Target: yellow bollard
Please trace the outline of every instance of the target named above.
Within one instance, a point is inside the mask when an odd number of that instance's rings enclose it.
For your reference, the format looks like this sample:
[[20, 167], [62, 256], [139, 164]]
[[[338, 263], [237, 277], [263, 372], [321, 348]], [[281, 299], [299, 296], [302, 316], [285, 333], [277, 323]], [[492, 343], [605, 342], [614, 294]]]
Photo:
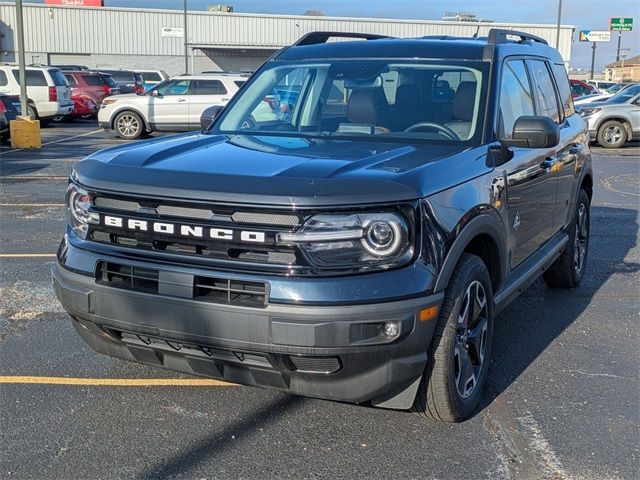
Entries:
[[41, 148], [41, 143], [40, 124], [39, 120], [32, 120], [30, 116], [18, 116], [17, 119], [10, 122], [11, 148]]

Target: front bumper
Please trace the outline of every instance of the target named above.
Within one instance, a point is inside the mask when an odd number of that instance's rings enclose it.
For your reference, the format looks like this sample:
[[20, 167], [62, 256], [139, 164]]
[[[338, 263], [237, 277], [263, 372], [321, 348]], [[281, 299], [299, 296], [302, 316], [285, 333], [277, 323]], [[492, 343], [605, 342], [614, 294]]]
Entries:
[[[100, 283], [95, 276], [76, 273], [58, 263], [52, 270], [53, 282], [58, 299], [73, 318], [74, 326], [83, 339], [97, 351], [116, 357], [242, 384], [279, 389], [293, 394], [356, 403], [370, 402], [375, 405], [393, 408], [410, 408], [427, 360], [427, 351], [437, 320], [419, 321], [419, 313], [422, 308], [440, 305], [442, 294], [400, 300], [353, 305], [304, 305], [270, 303], [263, 308], [223, 304], [115, 288]], [[385, 337], [381, 326], [389, 321], [398, 323], [399, 335], [394, 338]], [[367, 283], [366, 275], [353, 277], [354, 281]]]

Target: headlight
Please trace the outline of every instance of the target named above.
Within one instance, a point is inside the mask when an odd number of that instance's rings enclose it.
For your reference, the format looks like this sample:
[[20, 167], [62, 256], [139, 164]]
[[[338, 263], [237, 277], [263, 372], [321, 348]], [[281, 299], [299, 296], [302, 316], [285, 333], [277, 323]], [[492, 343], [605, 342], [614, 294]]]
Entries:
[[105, 106], [110, 105], [115, 103], [119, 100], [118, 99], [110, 98], [105, 98], [104, 100], [103, 98], [102, 105]]
[[70, 226], [74, 233], [79, 237], [83, 239], [87, 236], [89, 224], [95, 224], [99, 223], [99, 217], [97, 213], [90, 211], [91, 203], [91, 198], [87, 191], [71, 183], [67, 189], [66, 200], [66, 205], [67, 219]]
[[582, 117], [590, 116], [591, 115], [599, 112], [601, 110], [600, 106], [595, 108], [587, 108], [578, 110], [579, 115]]
[[375, 267], [382, 268], [389, 268], [403, 263], [412, 257], [413, 251], [409, 224], [402, 214], [392, 212], [372, 212], [347, 215], [319, 214], [310, 218], [299, 231], [291, 233], [281, 233], [276, 236], [279, 244], [297, 245], [313, 265], [323, 268], [354, 267], [358, 269]]

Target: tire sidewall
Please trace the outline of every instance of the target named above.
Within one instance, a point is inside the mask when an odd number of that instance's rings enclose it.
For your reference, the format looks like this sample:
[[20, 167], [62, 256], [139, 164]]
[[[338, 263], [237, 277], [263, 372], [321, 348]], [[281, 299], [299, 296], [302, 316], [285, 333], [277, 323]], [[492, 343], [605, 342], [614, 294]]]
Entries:
[[[454, 304], [447, 318], [441, 320], [446, 321], [446, 325], [441, 346], [445, 348], [448, 363], [446, 367], [447, 375], [446, 386], [453, 415], [459, 420], [467, 418], [473, 414], [479, 403], [486, 380], [491, 355], [494, 324], [494, 310], [493, 293], [489, 274], [484, 264], [480, 258], [474, 257], [474, 262], [463, 274], [462, 281], [448, 286], [454, 299]], [[482, 284], [487, 298], [487, 341], [485, 357], [479, 375], [478, 383], [470, 397], [464, 398], [460, 395], [456, 386], [455, 377], [454, 355], [458, 316], [461, 310], [464, 296], [469, 285], [476, 280]]]
[[574, 281], [575, 284], [579, 284], [584, 275], [588, 258], [590, 239], [590, 205], [587, 194], [584, 190], [580, 190], [577, 200], [572, 221], [571, 228], [569, 232], [569, 243], [568, 247], [570, 252], [570, 257], [574, 259], [575, 251], [575, 239], [578, 233], [577, 224], [577, 220], [579, 213], [580, 205], [585, 204], [585, 211], [587, 226], [587, 232], [584, 257], [580, 271], [573, 269]]
[[[124, 111], [117, 114], [114, 119], [114, 129], [119, 137], [123, 139], [131, 140], [136, 139], [142, 136], [145, 129], [143, 121], [141, 116], [135, 112], [129, 111]], [[130, 115], [136, 118], [139, 124], [139, 128], [135, 135], [126, 135], [119, 131], [118, 126], [118, 122], [121, 117], [126, 115]]]
[[[620, 148], [626, 143], [627, 139], [627, 132], [625, 126], [620, 122], [613, 120], [604, 122], [599, 128], [597, 138], [599, 145], [605, 148]], [[623, 133], [623, 135], [620, 142], [613, 144], [606, 143], [604, 140], [604, 132], [608, 127], [613, 125], [619, 126]]]

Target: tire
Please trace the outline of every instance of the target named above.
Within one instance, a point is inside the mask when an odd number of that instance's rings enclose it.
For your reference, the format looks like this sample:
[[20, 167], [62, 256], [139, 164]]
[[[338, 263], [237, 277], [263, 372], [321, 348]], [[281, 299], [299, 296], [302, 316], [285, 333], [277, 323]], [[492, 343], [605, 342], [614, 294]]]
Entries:
[[590, 205], [588, 196], [584, 190], [580, 190], [578, 196], [574, 213], [573, 219], [568, 231], [569, 241], [566, 248], [559, 258], [547, 269], [543, 275], [545, 282], [552, 287], [565, 288], [576, 288], [580, 283], [585, 271], [589, 245], [590, 215]]
[[597, 140], [599, 145], [605, 148], [620, 148], [627, 142], [627, 131], [623, 123], [616, 120], [605, 121], [599, 128], [597, 135]]
[[[464, 253], [460, 259], [446, 289], [438, 320], [434, 337], [429, 348], [427, 365], [417, 394], [414, 409], [418, 413], [433, 420], [448, 422], [461, 422], [473, 414], [478, 407], [488, 370], [493, 330], [494, 305], [492, 288], [489, 273], [483, 261], [477, 256]], [[474, 304], [475, 308], [470, 308], [470, 298], [475, 298]]]
[[131, 140], [139, 138], [144, 133], [145, 129], [144, 123], [140, 115], [131, 111], [125, 111], [116, 115], [113, 125], [117, 136], [123, 139]]
[[30, 104], [27, 104], [27, 111], [28, 115], [32, 117], [32, 119], [37, 120], [39, 119], [39, 116], [37, 111], [34, 105]]

